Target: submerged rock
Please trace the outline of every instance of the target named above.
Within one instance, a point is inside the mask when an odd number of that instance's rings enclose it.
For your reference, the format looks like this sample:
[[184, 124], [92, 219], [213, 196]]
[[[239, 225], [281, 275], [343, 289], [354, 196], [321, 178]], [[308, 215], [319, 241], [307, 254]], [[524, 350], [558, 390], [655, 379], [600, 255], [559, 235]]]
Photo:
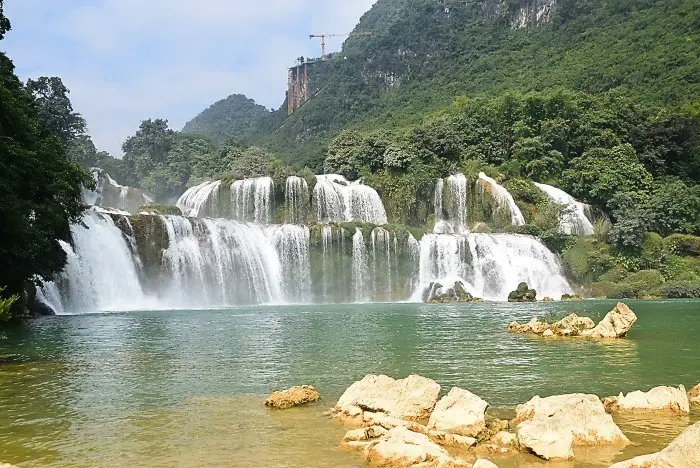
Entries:
[[689, 427], [685, 431], [663, 450], [659, 452], [634, 458], [629, 460], [614, 464], [611, 468], [650, 468], [655, 467], [694, 468], [700, 466], [700, 422]]
[[360, 381], [353, 383], [344, 393], [331, 411], [335, 415], [344, 415], [354, 417], [360, 416], [365, 411], [384, 413], [392, 417], [414, 421], [428, 419], [437, 402], [440, 391], [440, 384], [430, 379], [416, 375], [412, 375], [404, 379], [397, 380], [384, 375], [367, 375]]
[[688, 393], [689, 403], [695, 405], [700, 405], [700, 384], [698, 384], [698, 385], [692, 388]]
[[582, 336], [598, 338], [620, 338], [626, 336], [638, 318], [629, 307], [622, 303], [618, 303], [614, 310], [608, 313], [604, 319], [597, 325], [588, 317], [581, 317], [574, 313], [557, 322], [551, 323], [542, 322], [536, 318], [525, 324], [513, 322], [509, 325], [509, 331], [517, 333], [526, 333], [550, 336], [554, 335], [563, 336]]
[[682, 385], [678, 388], [662, 386], [654, 388], [647, 392], [637, 391], [631, 392], [626, 395], [622, 393], [618, 396], [607, 397], [603, 399], [603, 403], [606, 409], [610, 412], [668, 412], [678, 414], [688, 414], [690, 410], [688, 396], [684, 387]]
[[541, 398], [537, 396], [528, 402], [517, 407], [514, 423], [518, 423], [517, 429], [518, 441], [521, 446], [530, 450], [543, 459], [570, 459], [574, 457], [573, 447], [579, 445], [585, 446], [598, 445], [622, 445], [630, 443], [628, 439], [614, 422], [611, 416], [605, 412], [605, 409], [597, 395], [571, 394]]
[[413, 432], [404, 427], [398, 427], [391, 430], [384, 436], [378, 440], [368, 444], [363, 453], [363, 459], [380, 466], [393, 466], [408, 467], [417, 465], [434, 467], [443, 466], [469, 466], [466, 462], [451, 457], [447, 451], [429, 439], [426, 435]]
[[508, 301], [511, 302], [536, 302], [536, 298], [537, 294], [535, 290], [529, 288], [528, 284], [523, 282], [519, 285], [517, 289], [509, 294]]
[[448, 394], [441, 399], [436, 405], [431, 415], [427, 426], [429, 430], [434, 430], [443, 431], [459, 435], [473, 437], [477, 435], [486, 428], [485, 416], [485, 412], [488, 407], [488, 403], [476, 395], [466, 390], [457, 387], [453, 387]]
[[269, 407], [280, 409], [286, 409], [318, 401], [321, 398], [319, 392], [312, 386], [297, 386], [286, 390], [274, 392], [267, 398], [264, 404]]
[[434, 303], [471, 302], [483, 302], [482, 299], [473, 297], [466, 289], [465, 285], [460, 280], [454, 283], [452, 288], [445, 289], [440, 283], [431, 283], [424, 293], [423, 297], [425, 302]]
[[637, 320], [635, 313], [624, 303], [618, 303], [614, 309], [606, 315], [602, 321], [598, 323], [594, 329], [583, 331], [580, 335], [601, 338], [618, 338], [625, 337]]

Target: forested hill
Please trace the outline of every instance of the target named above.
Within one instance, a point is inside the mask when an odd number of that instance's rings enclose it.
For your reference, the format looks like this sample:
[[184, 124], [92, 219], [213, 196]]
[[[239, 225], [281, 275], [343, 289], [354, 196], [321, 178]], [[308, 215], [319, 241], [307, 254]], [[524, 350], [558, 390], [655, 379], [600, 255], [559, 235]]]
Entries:
[[394, 128], [421, 123], [428, 117], [449, 107], [457, 96], [568, 89], [595, 95], [612, 92], [627, 96], [640, 104], [678, 109], [698, 101], [700, 92], [700, 0], [380, 0], [361, 19], [355, 31], [372, 31], [372, 37], [351, 37], [333, 60], [311, 64], [312, 90], [320, 94], [285, 121], [282, 112], [257, 115], [259, 109], [239, 104], [232, 106], [216, 105], [198, 117], [187, 129], [209, 135], [246, 137], [267, 147], [295, 166], [321, 167], [327, 144], [334, 135], [346, 128], [367, 129]]

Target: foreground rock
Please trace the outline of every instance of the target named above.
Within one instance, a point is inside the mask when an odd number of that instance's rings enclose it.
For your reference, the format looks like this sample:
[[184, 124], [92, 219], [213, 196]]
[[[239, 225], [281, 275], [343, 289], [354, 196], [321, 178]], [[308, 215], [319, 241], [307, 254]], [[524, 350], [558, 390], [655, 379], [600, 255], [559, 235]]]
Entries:
[[647, 468], [656, 467], [695, 468], [700, 466], [700, 423], [697, 423], [687, 429], [668, 446], [663, 450], [654, 454], [646, 455], [612, 465], [612, 468]]
[[340, 398], [330, 413], [334, 416], [347, 417], [362, 420], [363, 413], [366, 411], [385, 414], [392, 417], [412, 421], [427, 420], [436, 404], [440, 391], [440, 384], [430, 379], [416, 375], [412, 375], [405, 379], [396, 380], [384, 375], [368, 375], [361, 380], [352, 384]]
[[459, 435], [473, 437], [477, 435], [486, 428], [485, 416], [485, 412], [488, 407], [488, 403], [472, 393], [466, 390], [455, 387], [438, 402], [433, 411], [427, 426], [429, 430], [435, 430], [447, 432]]
[[319, 392], [312, 386], [297, 386], [289, 389], [272, 393], [265, 401], [265, 406], [280, 409], [286, 409], [303, 405], [318, 401], [321, 398]]
[[621, 338], [626, 336], [638, 318], [629, 307], [622, 303], [618, 303], [616, 307], [597, 325], [589, 317], [581, 317], [576, 314], [572, 314], [557, 322], [551, 323], [541, 322], [536, 317], [524, 325], [513, 321], [509, 326], [509, 331], [517, 333], [526, 333], [547, 336], [582, 336], [598, 338]]
[[636, 314], [624, 303], [618, 303], [613, 311], [609, 312], [604, 318], [595, 328], [582, 332], [582, 336], [587, 336], [601, 338], [618, 338], [625, 337], [637, 320]]
[[479, 459], [473, 464], [472, 468], [498, 468], [498, 466], [492, 462], [488, 460], [484, 459]]
[[573, 446], [618, 445], [628, 444], [629, 441], [612, 419], [596, 395], [572, 394], [545, 398], [535, 397], [527, 403], [517, 407], [514, 423], [518, 423], [517, 432], [519, 444], [545, 460], [556, 459], [570, 459], [574, 457]]
[[14, 465], [9, 464], [5, 463], [0, 463], [0, 468], [19, 468]]
[[688, 393], [688, 395], [689, 403], [695, 405], [700, 405], [700, 384], [698, 384], [698, 385], [692, 388]]
[[654, 388], [647, 392], [637, 391], [631, 392], [626, 395], [622, 393], [618, 396], [607, 397], [603, 399], [603, 403], [606, 409], [610, 412], [665, 412], [677, 414], [688, 414], [690, 410], [688, 396], [684, 387], [682, 385], [678, 388], [669, 387], [663, 386]]
[[510, 293], [508, 299], [509, 302], [537, 302], [536, 296], [537, 294], [535, 290], [529, 288], [528, 283], [521, 283], [516, 290]]
[[469, 466], [466, 462], [451, 457], [447, 451], [429, 439], [426, 435], [413, 432], [404, 427], [398, 427], [391, 430], [381, 438], [368, 444], [363, 453], [363, 459], [380, 466], [397, 466], [406, 467], [415, 466], [428, 467]]

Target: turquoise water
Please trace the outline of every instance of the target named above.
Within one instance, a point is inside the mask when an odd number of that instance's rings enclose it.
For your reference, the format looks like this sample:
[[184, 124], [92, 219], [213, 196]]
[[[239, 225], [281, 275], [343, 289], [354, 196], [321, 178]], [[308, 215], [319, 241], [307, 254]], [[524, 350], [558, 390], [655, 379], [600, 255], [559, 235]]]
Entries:
[[[572, 339], [547, 339], [506, 333], [506, 327], [513, 320], [525, 321], [534, 316], [557, 318], [573, 311], [599, 320], [614, 306], [614, 302], [590, 301], [576, 303], [419, 305], [412, 304], [325, 306], [255, 307], [228, 310], [152, 312], [66, 316], [40, 319], [2, 331], [0, 342], [0, 461], [29, 466], [46, 464], [104, 466], [127, 462], [134, 467], [172, 464], [255, 465], [316, 466], [359, 464], [356, 454], [342, 454], [335, 449], [345, 430], [319, 416], [353, 382], [372, 372], [402, 377], [414, 372], [437, 380], [446, 392], [453, 385], [467, 388], [487, 400], [496, 411], [504, 411], [535, 396], [577, 392], [594, 393], [603, 396], [661, 385], [696, 385], [700, 379], [700, 301], [628, 301], [640, 319], [628, 339], [607, 341]], [[324, 396], [323, 405], [287, 413], [270, 413], [260, 405], [270, 391], [298, 384], [314, 384]]]

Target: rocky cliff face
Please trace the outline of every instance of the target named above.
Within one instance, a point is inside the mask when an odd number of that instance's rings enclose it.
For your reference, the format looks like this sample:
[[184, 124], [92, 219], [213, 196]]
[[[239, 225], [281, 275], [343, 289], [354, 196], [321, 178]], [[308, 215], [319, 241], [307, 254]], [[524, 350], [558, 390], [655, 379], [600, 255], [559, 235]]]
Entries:
[[484, 0], [482, 6], [484, 12], [491, 20], [496, 20], [502, 17], [506, 17], [512, 28], [519, 29], [536, 27], [551, 22], [556, 5], [557, 0], [521, 0], [517, 2], [509, 2], [506, 0]]

